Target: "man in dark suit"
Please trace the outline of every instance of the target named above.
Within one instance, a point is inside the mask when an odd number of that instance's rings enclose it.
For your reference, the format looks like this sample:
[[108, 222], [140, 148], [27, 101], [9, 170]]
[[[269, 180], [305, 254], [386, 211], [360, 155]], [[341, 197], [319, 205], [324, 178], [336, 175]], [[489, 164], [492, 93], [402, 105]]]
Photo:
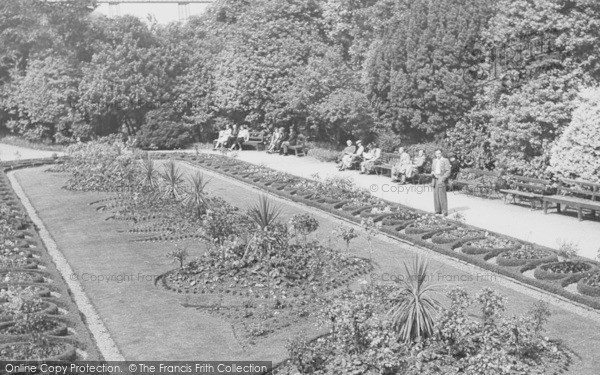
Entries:
[[432, 184], [434, 192], [434, 205], [435, 213], [447, 216], [448, 212], [446, 185], [451, 172], [451, 166], [449, 160], [442, 156], [442, 151], [438, 148], [435, 152], [435, 157], [432, 163], [432, 172], [431, 172], [433, 179]]

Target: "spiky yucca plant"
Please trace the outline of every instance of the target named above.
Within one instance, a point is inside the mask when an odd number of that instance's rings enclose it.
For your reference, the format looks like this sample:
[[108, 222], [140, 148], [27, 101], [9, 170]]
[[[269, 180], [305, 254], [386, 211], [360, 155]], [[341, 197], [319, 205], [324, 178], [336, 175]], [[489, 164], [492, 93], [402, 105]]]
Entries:
[[265, 195], [261, 195], [258, 202], [254, 206], [249, 209], [248, 214], [259, 226], [263, 230], [271, 225], [275, 223], [281, 212], [281, 208], [279, 206], [275, 206], [269, 197]]
[[205, 212], [208, 207], [208, 200], [206, 195], [205, 188], [210, 181], [205, 179], [203, 173], [198, 172], [189, 178], [190, 185], [190, 189], [186, 197], [182, 202], [183, 205], [189, 209], [193, 210], [199, 219]]
[[141, 159], [141, 169], [140, 184], [142, 187], [142, 189], [151, 191], [155, 190], [158, 186], [157, 169], [154, 160], [149, 157], [149, 155], [145, 158]]
[[171, 159], [164, 165], [162, 170], [159, 173], [160, 178], [162, 179], [163, 185], [163, 191], [162, 198], [180, 200], [183, 195], [183, 174], [176, 165], [174, 161]]
[[417, 256], [411, 270], [405, 262], [404, 266], [406, 273], [406, 277], [398, 281], [399, 285], [399, 289], [393, 292], [391, 296], [394, 303], [388, 314], [399, 337], [399, 339], [405, 342], [414, 342], [431, 336], [434, 332], [434, 315], [442, 307], [439, 301], [430, 295], [436, 290], [433, 284], [431, 284], [428, 271], [428, 262]]

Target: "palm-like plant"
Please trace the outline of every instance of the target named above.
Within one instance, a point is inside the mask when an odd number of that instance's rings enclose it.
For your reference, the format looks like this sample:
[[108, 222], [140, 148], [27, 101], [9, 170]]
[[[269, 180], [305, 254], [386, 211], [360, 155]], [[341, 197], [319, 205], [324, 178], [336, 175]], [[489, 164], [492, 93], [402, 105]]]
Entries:
[[203, 173], [198, 172], [189, 179], [191, 189], [186, 197], [182, 202], [184, 206], [192, 210], [196, 213], [197, 218], [199, 218], [205, 213], [208, 206], [208, 200], [206, 196], [205, 187], [211, 181], [205, 179]]
[[434, 286], [430, 282], [428, 271], [428, 262], [417, 256], [414, 261], [411, 271], [405, 262], [404, 266], [407, 276], [400, 281], [400, 288], [393, 293], [392, 297], [394, 304], [388, 313], [391, 319], [394, 328], [398, 334], [400, 339], [405, 342], [412, 342], [421, 340], [431, 336], [434, 332], [434, 314], [442, 307], [439, 301], [429, 295], [435, 290]]
[[163, 169], [158, 173], [161, 178], [163, 183], [164, 192], [163, 190], [162, 198], [172, 199], [179, 200], [183, 195], [183, 189], [182, 185], [184, 181], [183, 176], [183, 172], [180, 171], [173, 160], [169, 160], [163, 167]]
[[249, 216], [257, 223], [262, 230], [272, 225], [277, 219], [281, 212], [281, 208], [273, 204], [269, 197], [265, 195], [261, 195], [257, 204], [250, 208], [248, 212]]
[[148, 156], [141, 160], [141, 170], [142, 172], [140, 178], [140, 182], [142, 189], [151, 191], [155, 190], [158, 186], [157, 169], [153, 159]]

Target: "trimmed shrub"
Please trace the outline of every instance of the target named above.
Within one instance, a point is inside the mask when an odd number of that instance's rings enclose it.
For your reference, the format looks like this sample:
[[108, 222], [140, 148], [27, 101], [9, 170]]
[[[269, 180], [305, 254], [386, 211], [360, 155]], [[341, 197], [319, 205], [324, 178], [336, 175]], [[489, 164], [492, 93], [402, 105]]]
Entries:
[[146, 120], [144, 124], [137, 133], [137, 138], [138, 146], [144, 149], [168, 149], [181, 148], [192, 141], [192, 135], [188, 127], [179, 122], [178, 116], [171, 108], [161, 108], [147, 113]]
[[578, 106], [573, 113], [572, 121], [560, 137], [552, 149], [549, 170], [564, 178], [579, 178], [595, 182], [600, 182], [600, 88], [582, 90]]

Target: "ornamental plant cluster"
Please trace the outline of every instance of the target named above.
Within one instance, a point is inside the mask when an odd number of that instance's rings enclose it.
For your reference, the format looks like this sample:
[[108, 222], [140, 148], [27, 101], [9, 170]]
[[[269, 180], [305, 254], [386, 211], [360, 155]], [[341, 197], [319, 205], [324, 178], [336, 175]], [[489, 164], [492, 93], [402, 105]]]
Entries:
[[[473, 297], [459, 287], [448, 292], [449, 306], [440, 308], [436, 315], [429, 335], [415, 340], [402, 340], [394, 328], [393, 315], [388, 314], [394, 303], [387, 298], [398, 286], [369, 285], [357, 291], [346, 291], [321, 311], [321, 323], [331, 328], [328, 335], [312, 340], [300, 335], [288, 343], [290, 358], [281, 373], [324, 374], [342, 373], [428, 375], [439, 374], [467, 374], [471, 375], [490, 374], [548, 374], [562, 367], [566, 358], [558, 343], [550, 341], [544, 334], [544, 327], [550, 315], [547, 304], [541, 301], [532, 306], [529, 312], [521, 316], [505, 316], [505, 298], [490, 289], [485, 289]], [[479, 309], [478, 318], [472, 316], [473, 309]]]
[[70, 172], [70, 177], [65, 187], [72, 190], [114, 192], [115, 196], [95, 203], [99, 209], [111, 212], [113, 219], [133, 222], [132, 233], [150, 234], [149, 240], [193, 238], [200, 240], [203, 246], [196, 241], [194, 246], [204, 248], [202, 256], [187, 260], [191, 250], [178, 245], [166, 254], [178, 267], [161, 278], [162, 285], [174, 291], [192, 293], [223, 291], [256, 295], [269, 298], [274, 295], [306, 294], [335, 287], [341, 282], [347, 282], [357, 273], [364, 273], [370, 266], [367, 260], [342, 255], [338, 250], [309, 239], [310, 234], [318, 229], [319, 223], [313, 216], [303, 214], [293, 215], [287, 224], [279, 219], [281, 208], [266, 196], [261, 196], [253, 207], [244, 212], [220, 198], [209, 194], [206, 188], [211, 182], [199, 173], [187, 177], [174, 159], [159, 163], [142, 154], [127, 151], [119, 141], [110, 140], [71, 146], [69, 150], [70, 158], [55, 172]]

